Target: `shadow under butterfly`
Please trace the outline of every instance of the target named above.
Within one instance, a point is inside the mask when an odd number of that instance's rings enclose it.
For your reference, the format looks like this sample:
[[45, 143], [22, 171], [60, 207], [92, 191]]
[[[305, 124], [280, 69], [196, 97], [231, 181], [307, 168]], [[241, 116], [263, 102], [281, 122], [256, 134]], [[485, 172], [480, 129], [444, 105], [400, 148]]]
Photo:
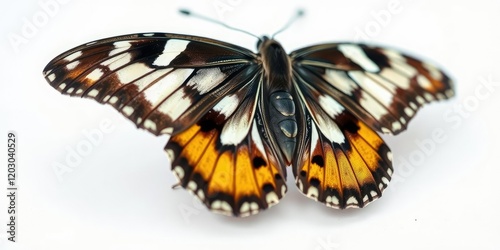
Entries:
[[356, 43], [330, 43], [306, 47], [287, 54], [281, 45], [274, 38], [258, 37], [258, 53], [229, 43], [197, 36], [163, 33], [142, 33], [114, 37], [95, 41], [76, 47], [54, 58], [44, 69], [44, 76], [55, 89], [66, 95], [91, 98], [114, 107], [139, 127], [157, 135], [168, 134], [172, 136], [164, 148], [172, 162], [172, 170], [179, 181], [179, 185], [193, 193], [212, 211], [233, 216], [249, 216], [277, 204], [286, 192], [286, 167], [291, 165], [298, 189], [308, 197], [334, 208], [363, 207], [380, 197], [390, 181], [393, 172], [391, 151], [377, 133], [396, 134], [404, 130], [419, 108], [427, 103], [452, 97], [454, 93], [451, 79], [435, 66], [391, 49]]

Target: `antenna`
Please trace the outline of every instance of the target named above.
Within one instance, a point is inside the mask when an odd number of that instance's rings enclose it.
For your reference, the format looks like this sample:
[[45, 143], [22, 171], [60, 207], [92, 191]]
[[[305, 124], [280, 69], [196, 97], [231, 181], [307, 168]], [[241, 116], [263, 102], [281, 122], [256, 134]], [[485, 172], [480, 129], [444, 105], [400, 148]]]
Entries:
[[214, 19], [195, 13], [192, 12], [186, 9], [181, 9], [178, 11], [182, 14], [189, 16], [191, 16], [205, 20], [216, 24], [221, 25], [229, 29], [241, 32], [249, 35], [258, 39], [259, 40], [261, 40], [261, 38], [247, 31], [230, 26], [224, 23]]
[[299, 9], [294, 16], [292, 16], [289, 20], [281, 29], [274, 33], [271, 37], [271, 39], [274, 39], [275, 36], [285, 30], [294, 22], [299, 18], [303, 16], [304, 15], [304, 11], [301, 9]]

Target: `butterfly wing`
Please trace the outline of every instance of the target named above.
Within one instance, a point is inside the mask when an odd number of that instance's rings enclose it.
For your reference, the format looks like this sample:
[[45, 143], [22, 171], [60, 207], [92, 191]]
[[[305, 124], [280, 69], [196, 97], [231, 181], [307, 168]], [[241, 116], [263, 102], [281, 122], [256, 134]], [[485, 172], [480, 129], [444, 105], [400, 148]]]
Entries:
[[45, 77], [50, 84], [61, 93], [73, 96], [92, 98], [101, 103], [110, 104], [138, 126], [156, 134], [175, 134], [190, 126], [219, 101], [223, 96], [233, 92], [241, 86], [239, 79], [243, 75], [252, 73], [249, 65], [255, 64], [255, 54], [246, 49], [211, 39], [182, 35], [158, 33], [136, 34], [110, 38], [96, 41], [77, 47], [58, 56], [49, 63], [44, 70]]
[[256, 55], [247, 49], [219, 41], [200, 37], [160, 33], [126, 35], [100, 40], [82, 45], [60, 55], [50, 62], [43, 71], [48, 82], [61, 93], [73, 96], [92, 98], [101, 103], [110, 104], [138, 126], [155, 134], [172, 134], [165, 149], [172, 161], [172, 169], [181, 186], [193, 192], [211, 210], [229, 215], [244, 216], [254, 214], [277, 203], [286, 191], [284, 166], [268, 140], [260, 101], [262, 78], [262, 69]]
[[396, 134], [406, 129], [407, 124], [414, 116], [419, 108], [426, 103], [436, 100], [449, 98], [454, 95], [452, 83], [449, 77], [436, 67], [430, 63], [423, 62], [414, 58], [391, 49], [367, 46], [362, 44], [344, 43], [336, 43], [313, 46], [294, 51], [291, 56], [295, 62], [294, 69], [307, 82], [314, 83], [317, 88], [327, 93], [350, 110], [360, 119], [379, 132], [391, 134]]
[[284, 164], [277, 156], [275, 149], [270, 143], [264, 123], [260, 89], [262, 77], [259, 73], [245, 81], [245, 86], [233, 94], [225, 97], [195, 124], [185, 131], [172, 137], [165, 149], [172, 160], [173, 171], [178, 178], [181, 185], [197, 195], [203, 203], [213, 211], [228, 215], [241, 216], [249, 216], [278, 203], [279, 199], [285, 195], [286, 190]]
[[387, 146], [375, 131], [392, 134], [401, 132], [422, 105], [432, 101], [453, 96], [452, 82], [445, 74], [434, 66], [393, 50], [352, 43], [338, 43], [308, 47], [294, 52], [290, 55], [293, 61], [294, 83], [297, 98], [304, 104], [300, 107], [304, 116], [302, 120], [303, 132], [298, 144], [298, 152], [293, 164], [297, 185], [306, 196], [336, 208], [363, 207], [381, 196], [391, 178], [392, 172], [392, 154]]

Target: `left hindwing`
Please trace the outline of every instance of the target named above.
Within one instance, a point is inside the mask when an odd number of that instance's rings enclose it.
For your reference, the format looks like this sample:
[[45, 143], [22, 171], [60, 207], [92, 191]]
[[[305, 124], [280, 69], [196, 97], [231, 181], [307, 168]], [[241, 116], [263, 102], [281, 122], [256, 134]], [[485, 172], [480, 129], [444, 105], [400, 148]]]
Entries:
[[261, 93], [262, 75], [256, 75], [245, 81], [244, 87], [233, 94], [225, 97], [196, 123], [187, 130], [172, 137], [165, 148], [172, 161], [172, 168], [179, 180], [179, 184], [194, 193], [212, 211], [229, 215], [240, 216], [249, 216], [278, 203], [286, 193], [285, 174], [283, 164], [277, 156], [275, 148], [270, 144], [262, 115], [265, 113], [260, 101], [262, 97]]
[[344, 43], [313, 46], [301, 49], [290, 54], [293, 65], [293, 81], [295, 93], [302, 115], [302, 131], [293, 165], [297, 185], [304, 194], [329, 206], [339, 208], [362, 207], [381, 196], [391, 178], [392, 172], [392, 154], [387, 146], [375, 131], [396, 134], [404, 130], [407, 124], [423, 104], [436, 100], [451, 97], [453, 93], [451, 80], [441, 71], [431, 64], [423, 62], [393, 50], [359, 44]]

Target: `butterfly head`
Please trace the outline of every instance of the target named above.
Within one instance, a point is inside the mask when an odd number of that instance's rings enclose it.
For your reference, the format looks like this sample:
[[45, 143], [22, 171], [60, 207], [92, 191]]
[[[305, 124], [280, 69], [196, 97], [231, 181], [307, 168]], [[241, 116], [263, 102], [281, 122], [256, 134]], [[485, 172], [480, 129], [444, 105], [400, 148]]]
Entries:
[[262, 37], [258, 39], [256, 47], [259, 52], [261, 47], [261, 46], [270, 39], [268, 36], [265, 35], [263, 36]]

